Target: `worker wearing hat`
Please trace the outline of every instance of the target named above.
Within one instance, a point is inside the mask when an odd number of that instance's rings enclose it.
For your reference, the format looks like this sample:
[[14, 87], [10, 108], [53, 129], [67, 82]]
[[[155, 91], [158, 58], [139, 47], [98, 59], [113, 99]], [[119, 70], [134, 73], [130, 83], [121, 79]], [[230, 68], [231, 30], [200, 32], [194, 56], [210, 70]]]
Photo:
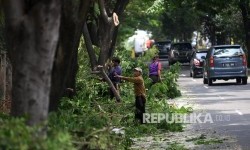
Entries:
[[116, 75], [116, 77], [118, 77], [129, 82], [135, 83], [134, 84], [135, 102], [136, 108], [135, 115], [135, 119], [137, 119], [141, 122], [139, 123], [143, 123], [143, 113], [145, 113], [146, 94], [145, 86], [144, 85], [144, 81], [142, 77], [142, 69], [138, 67], [137, 67], [135, 68], [134, 69], [134, 77], [127, 77]]

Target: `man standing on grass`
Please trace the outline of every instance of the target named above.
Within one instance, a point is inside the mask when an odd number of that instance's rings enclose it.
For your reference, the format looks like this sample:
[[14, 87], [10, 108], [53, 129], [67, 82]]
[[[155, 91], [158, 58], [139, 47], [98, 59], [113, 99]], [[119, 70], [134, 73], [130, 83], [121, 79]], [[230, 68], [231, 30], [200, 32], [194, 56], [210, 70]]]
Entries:
[[144, 81], [142, 77], [142, 69], [138, 67], [134, 69], [134, 77], [126, 77], [118, 75], [115, 76], [120, 78], [129, 82], [135, 83], [134, 84], [135, 102], [136, 109], [135, 114], [135, 119], [140, 121], [140, 123], [143, 123], [143, 113], [145, 113], [146, 94], [145, 86], [144, 85]]

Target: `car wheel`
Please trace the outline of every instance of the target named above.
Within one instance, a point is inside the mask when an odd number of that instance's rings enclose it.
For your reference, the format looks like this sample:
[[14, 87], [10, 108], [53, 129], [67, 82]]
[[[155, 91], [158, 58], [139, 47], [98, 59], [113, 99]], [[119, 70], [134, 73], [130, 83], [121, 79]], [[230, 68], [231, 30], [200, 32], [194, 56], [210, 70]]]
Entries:
[[239, 84], [241, 83], [241, 78], [236, 78], [236, 83]]
[[210, 87], [213, 83], [213, 80], [208, 78], [207, 81], [208, 79], [208, 84]]
[[243, 77], [242, 80], [242, 84], [245, 85], [247, 84], [247, 77]]
[[203, 84], [208, 84], [208, 80], [203, 76]]

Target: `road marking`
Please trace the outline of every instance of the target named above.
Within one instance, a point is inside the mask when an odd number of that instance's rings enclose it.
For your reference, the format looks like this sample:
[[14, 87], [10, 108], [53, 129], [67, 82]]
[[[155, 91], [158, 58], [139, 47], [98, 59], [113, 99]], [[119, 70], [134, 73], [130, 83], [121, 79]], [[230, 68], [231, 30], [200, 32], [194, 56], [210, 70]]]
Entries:
[[206, 87], [205, 85], [204, 87], [208, 89], [207, 85]]
[[243, 115], [243, 113], [238, 110], [236, 110], [234, 111], [240, 115]]
[[191, 79], [195, 82], [197, 81], [195, 79]]
[[183, 77], [187, 76], [185, 74], [181, 74], [180, 76], [185, 76]]
[[222, 97], [219, 95], [217, 96], [221, 99], [224, 99], [224, 97]]

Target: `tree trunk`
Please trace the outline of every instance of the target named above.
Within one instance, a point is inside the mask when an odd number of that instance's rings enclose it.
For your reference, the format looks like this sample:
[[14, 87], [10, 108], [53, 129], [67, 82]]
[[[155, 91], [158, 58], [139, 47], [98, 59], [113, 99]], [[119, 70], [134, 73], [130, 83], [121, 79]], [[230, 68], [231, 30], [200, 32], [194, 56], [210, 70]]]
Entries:
[[[72, 58], [70, 65], [71, 66], [69, 70], [69, 75], [66, 81], [67, 81], [66, 83], [66, 87], [69, 87], [71, 90], [69, 94], [68, 93], [68, 92], [65, 93], [69, 95], [65, 95], [68, 96], [70, 98], [74, 97], [72, 96], [76, 94], [76, 77], [79, 66], [78, 65], [78, 48], [76, 48], [75, 47]], [[78, 43], [77, 47], [80, 45]], [[80, 41], [80, 38], [79, 39]]]
[[[125, 9], [129, 1], [130, 0], [117, 0], [114, 9], [112, 9], [112, 6], [107, 1], [106, 4], [104, 0], [98, 0], [99, 7], [100, 11], [100, 17], [99, 15], [97, 19], [94, 9], [91, 10], [90, 14], [92, 19], [88, 25], [89, 26], [85, 26], [84, 30], [85, 42], [86, 46], [90, 59], [92, 69], [94, 69], [98, 67], [93, 65], [98, 65], [104, 66], [108, 59], [112, 57], [114, 53], [115, 50], [116, 40], [118, 32], [118, 26], [115, 25], [113, 15], [116, 14], [120, 17]], [[114, 93], [117, 101], [120, 101], [120, 97], [110, 80], [107, 76], [103, 69], [102, 68], [101, 73], [101, 74], [106, 80], [109, 85]], [[100, 48], [100, 54], [99, 52], [98, 62], [96, 59], [94, 50], [93, 49], [92, 44], [94, 44]], [[89, 31], [95, 31], [90, 33], [93, 33], [89, 35]]]
[[[96, 32], [91, 32], [90, 37], [92, 43], [99, 47], [100, 47], [100, 51], [98, 60], [98, 64], [100, 65], [104, 65], [109, 58], [113, 55], [115, 48], [117, 35], [118, 33], [118, 26], [115, 26], [113, 18], [113, 13], [116, 13], [120, 18], [125, 8], [129, 2], [129, 0], [117, 0], [117, 1], [113, 10], [109, 3], [104, 1], [105, 0], [98, 0], [99, 7], [100, 11], [100, 14], [97, 19], [93, 8], [90, 13], [91, 17], [90, 18], [92, 19], [88, 25], [88, 31], [94, 31]], [[93, 28], [99, 28], [97, 29], [92, 30], [94, 29]]]
[[110, 58], [114, 55], [116, 43], [118, 32], [118, 28], [115, 28], [114, 31], [112, 39], [111, 44], [109, 51], [108, 57]]
[[6, 0], [4, 4], [6, 17], [7, 39], [8, 48], [13, 67], [13, 76], [12, 99], [12, 107], [11, 114], [14, 116], [28, 115], [28, 124], [33, 125], [41, 123], [47, 120], [49, 100], [49, 95], [51, 84], [51, 79], [52, 69], [56, 48], [58, 42], [61, 11], [61, 0], [49, 0], [51, 1], [43, 0], [38, 1], [10, 0]]
[[64, 0], [62, 7], [62, 16], [61, 21], [60, 34], [59, 43], [53, 68], [52, 85], [50, 96], [50, 111], [57, 110], [59, 103], [60, 98], [64, 95], [65, 88], [71, 88], [75, 93], [75, 80], [78, 66], [77, 61], [78, 48], [83, 27], [88, 9], [90, 4], [90, 0], [70, 1]]
[[90, 62], [92, 70], [95, 70], [95, 68], [97, 65], [97, 60], [94, 49], [93, 50], [91, 38], [89, 34], [88, 27], [87, 29], [87, 25], [85, 22], [84, 27], [83, 34], [85, 42], [86, 48], [88, 53], [89, 59], [90, 57]]
[[109, 57], [108, 58], [110, 47], [111, 49], [112, 37], [113, 39], [114, 26], [110, 25], [112, 24], [106, 24], [108, 23], [104, 24], [106, 23], [101, 21], [103, 20], [100, 20], [100, 24], [102, 24], [102, 27], [100, 28], [100, 32], [99, 34], [101, 38], [100, 39], [100, 54], [99, 54], [100, 56], [98, 60], [98, 64], [101, 65], [105, 65], [105, 64]]
[[246, 45], [248, 56], [248, 66], [250, 66], [250, 4], [249, 0], [240, 0], [239, 6], [241, 10], [242, 14], [244, 27], [245, 33], [245, 39]]
[[7, 60], [6, 73], [6, 96], [5, 98], [7, 103], [6, 108], [8, 113], [10, 112], [12, 99], [12, 94], [11, 96], [12, 88], [12, 66], [9, 59], [8, 58], [7, 56]]

